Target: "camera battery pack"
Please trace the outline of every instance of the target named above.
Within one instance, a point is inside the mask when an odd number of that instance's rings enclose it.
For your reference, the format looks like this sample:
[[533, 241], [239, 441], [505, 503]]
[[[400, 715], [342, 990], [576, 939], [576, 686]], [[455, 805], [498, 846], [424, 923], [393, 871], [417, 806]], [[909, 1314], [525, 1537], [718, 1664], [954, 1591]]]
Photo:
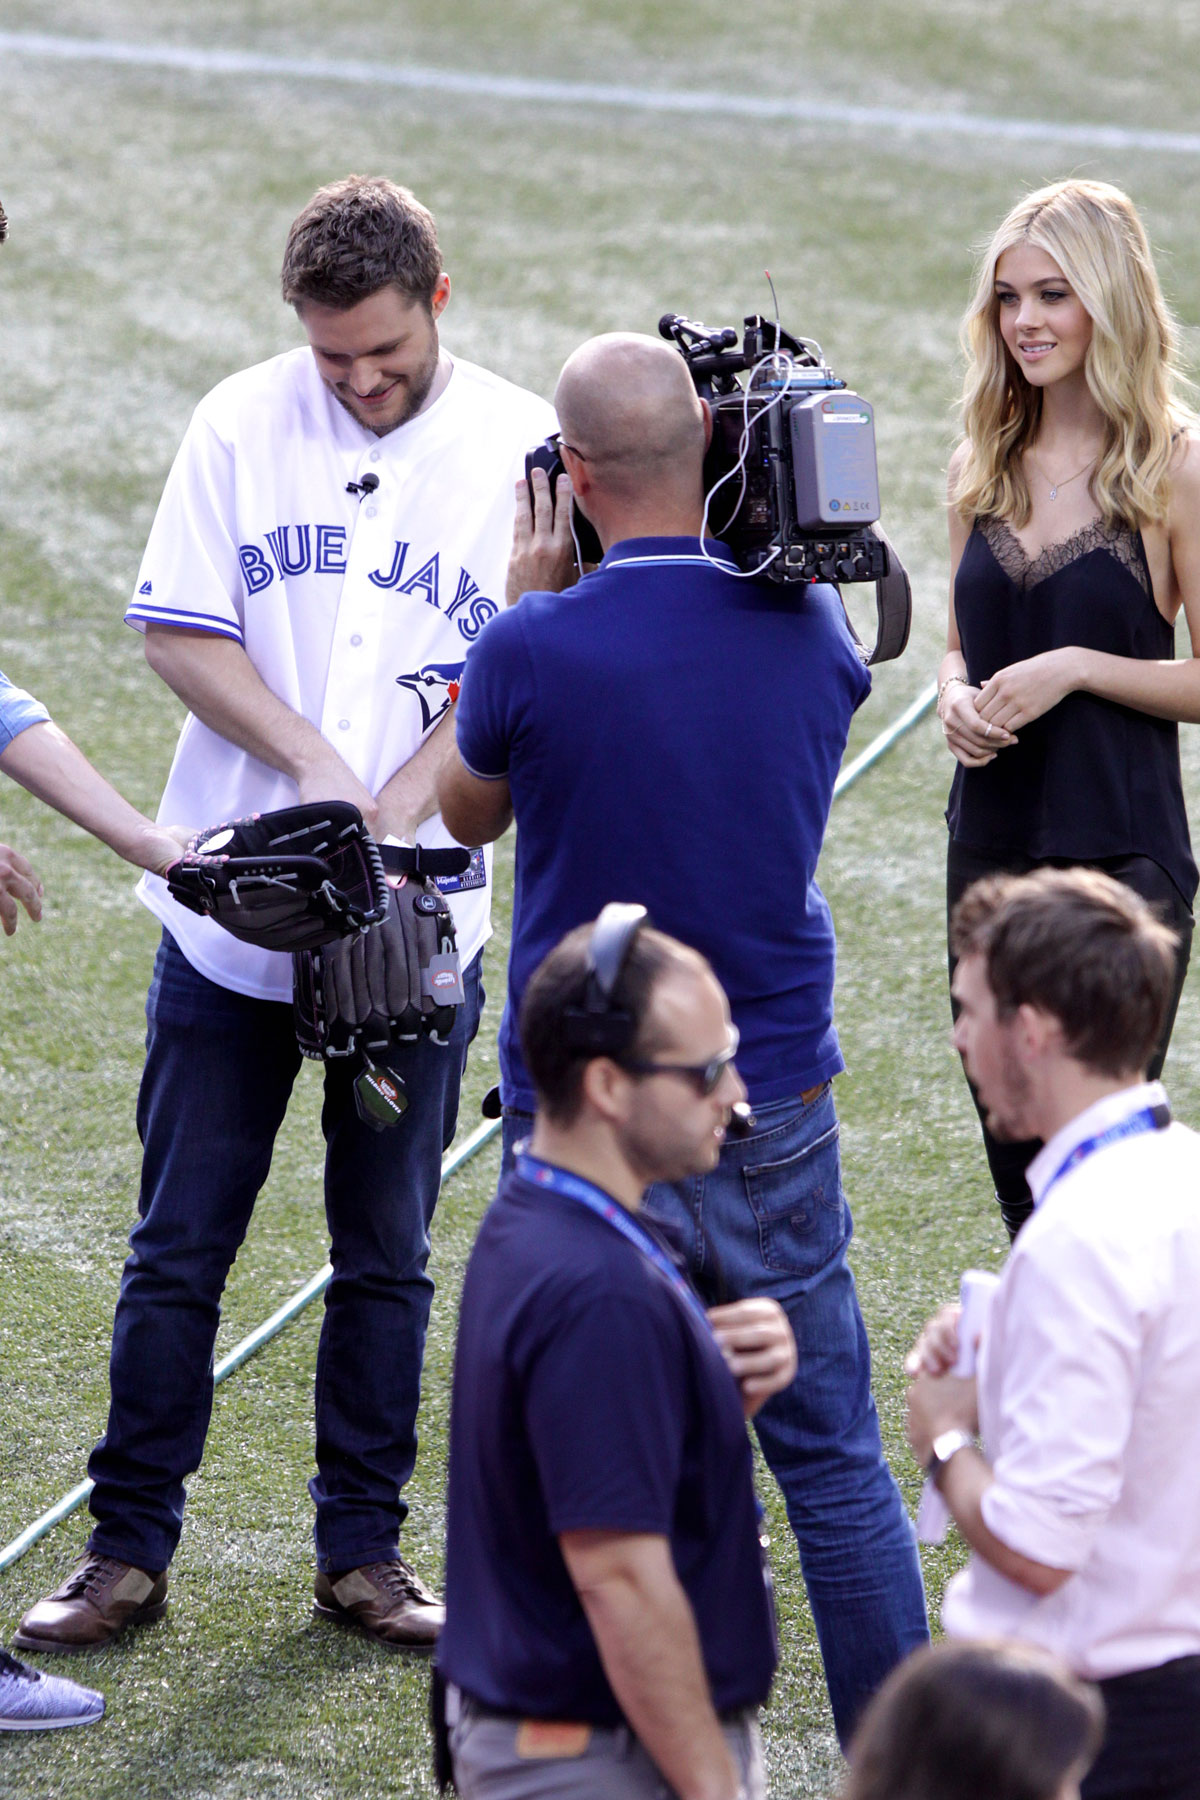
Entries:
[[880, 518], [873, 407], [856, 393], [844, 389], [814, 393], [796, 401], [787, 411], [792, 443], [797, 526], [802, 530], [841, 525], [849, 529], [866, 527]]

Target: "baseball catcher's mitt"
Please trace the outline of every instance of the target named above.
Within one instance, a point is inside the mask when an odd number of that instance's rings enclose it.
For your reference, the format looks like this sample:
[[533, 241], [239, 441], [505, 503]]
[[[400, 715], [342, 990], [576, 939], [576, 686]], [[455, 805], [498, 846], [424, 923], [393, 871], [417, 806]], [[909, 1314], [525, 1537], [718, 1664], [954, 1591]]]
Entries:
[[346, 801], [328, 801], [291, 807], [235, 820], [196, 834], [184, 856], [165, 871], [169, 890], [175, 899], [198, 914], [208, 915], [238, 939], [267, 949], [305, 952], [362, 931], [387, 914], [388, 890], [379, 851], [357, 808]]
[[464, 1000], [453, 915], [433, 876], [461, 874], [469, 863], [468, 851], [384, 846], [382, 852], [386, 869], [402, 878], [389, 884], [390, 904], [384, 919], [356, 938], [326, 945], [318, 951], [294, 956], [294, 1001], [298, 1042], [304, 1054], [316, 1058], [340, 1058], [360, 1052], [368, 1063], [386, 1061], [389, 1045], [423, 1036], [444, 1044], [454, 1023], [456, 1009]]

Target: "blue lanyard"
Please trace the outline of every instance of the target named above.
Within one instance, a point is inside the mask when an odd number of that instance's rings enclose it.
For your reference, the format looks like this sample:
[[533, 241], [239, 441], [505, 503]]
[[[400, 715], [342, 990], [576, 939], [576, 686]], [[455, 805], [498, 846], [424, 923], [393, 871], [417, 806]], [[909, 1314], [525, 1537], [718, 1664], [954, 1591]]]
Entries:
[[1169, 1105], [1161, 1102], [1140, 1110], [1105, 1130], [1081, 1142], [1068, 1155], [1046, 1185], [1042, 1195], [1043, 1202], [1053, 1186], [1069, 1172], [1097, 1151], [1113, 1143], [1151, 1131], [1163, 1130], [1172, 1121]]
[[644, 1255], [666, 1278], [675, 1291], [693, 1310], [710, 1334], [712, 1329], [701, 1301], [679, 1270], [656, 1241], [637, 1224], [626, 1208], [598, 1187], [579, 1176], [523, 1153], [516, 1159], [516, 1172], [520, 1178], [539, 1188], [547, 1188], [586, 1207], [590, 1211], [603, 1219]]

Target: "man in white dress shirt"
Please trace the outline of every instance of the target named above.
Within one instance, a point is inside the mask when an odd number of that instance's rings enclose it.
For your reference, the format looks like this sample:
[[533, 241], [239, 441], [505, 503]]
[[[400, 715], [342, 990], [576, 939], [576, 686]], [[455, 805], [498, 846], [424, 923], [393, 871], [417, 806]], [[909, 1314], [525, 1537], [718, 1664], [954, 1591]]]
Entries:
[[974, 1555], [947, 1590], [942, 1623], [953, 1637], [1012, 1637], [1044, 1646], [1101, 1686], [1110, 1720], [1103, 1750], [1081, 1790], [1086, 1800], [1196, 1800], [1200, 1787], [1200, 1137], [1172, 1121], [1164, 1089], [1143, 1079], [1171, 983], [1172, 935], [1130, 891], [1097, 872], [1075, 869], [988, 880], [968, 891], [954, 917], [958, 1046], [997, 1136], [1045, 1140], [1028, 1173], [1036, 1209], [1009, 1256], [980, 1349], [978, 1381], [949, 1374], [957, 1349], [957, 1308], [931, 1319], [910, 1358], [908, 1441], [935, 1481]]
[[[436, 773], [455, 742], [448, 718], [469, 646], [503, 604], [517, 480], [526, 450], [555, 427], [547, 403], [445, 350], [437, 326], [451, 295], [432, 217], [407, 191], [382, 179], [351, 177], [319, 191], [291, 226], [281, 281], [308, 343], [223, 381], [197, 408], [167, 482], [126, 619], [145, 634], [148, 662], [189, 708], [164, 796], [162, 816], [201, 825], [304, 801], [353, 801], [377, 836], [449, 843], [436, 809]], [[300, 1063], [292, 1017], [290, 957], [242, 943], [173, 902], [163, 881], [148, 876], [139, 893], [165, 929], [148, 1001], [147, 1061], [137, 1113], [144, 1154], [140, 1207], [115, 1318], [108, 1431], [91, 1458], [93, 1531], [85, 1559], [61, 1588], [27, 1612], [16, 1641], [43, 1650], [103, 1645], [127, 1625], [160, 1617], [184, 1509], [184, 1479], [199, 1465], [212, 1402], [212, 1356], [223, 1284], [248, 1224]], [[488, 932], [490, 857], [478, 849], [465, 875], [441, 882], [455, 915], [467, 997], [447, 1046], [427, 1039], [395, 1047], [388, 1064], [407, 1088], [409, 1107], [396, 1129], [377, 1135], [357, 1116], [348, 1061], [325, 1065], [325, 1203], [333, 1254], [316, 1374], [316, 1613], [396, 1647], [431, 1648], [443, 1609], [397, 1550], [405, 1484], [414, 1466], [421, 1363], [432, 1286], [425, 1271], [442, 1151], [453, 1136], [463, 1059], [479, 1013], [479, 955]]]

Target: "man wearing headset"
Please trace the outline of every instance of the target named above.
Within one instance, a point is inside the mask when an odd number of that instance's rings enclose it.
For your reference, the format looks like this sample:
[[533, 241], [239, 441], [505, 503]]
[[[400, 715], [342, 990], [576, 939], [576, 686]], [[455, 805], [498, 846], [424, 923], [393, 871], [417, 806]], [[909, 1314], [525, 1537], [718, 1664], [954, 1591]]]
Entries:
[[743, 1086], [732, 1061], [738, 1043], [724, 995], [703, 957], [647, 925], [642, 907], [614, 904], [555, 948], [528, 982], [521, 1011], [522, 1044], [539, 1105], [534, 1131], [484, 1219], [466, 1274], [455, 1363], [447, 1534], [447, 1620], [438, 1655], [446, 1681], [455, 1780], [462, 1800], [519, 1800], [537, 1781], [580, 1800], [674, 1796], [687, 1800], [756, 1800], [764, 1791], [756, 1717], [776, 1663], [772, 1610], [760, 1549], [746, 1418], [795, 1376], [792, 1330], [776, 1302], [755, 1298], [705, 1311], [665, 1239], [639, 1213], [646, 1186], [712, 1170]]
[[562, 593], [521, 591], [564, 586], [570, 541], [562, 484], [552, 523], [545, 478], [535, 472], [536, 519], [525, 496], [518, 520], [507, 611], [491, 621], [468, 657], [457, 712], [458, 757], [438, 785], [443, 819], [461, 843], [490, 842], [516, 817], [519, 828], [509, 993], [500, 1042], [506, 1146], [527, 1135], [535, 1096], [517, 1041], [515, 1011], [532, 970], [557, 940], [615, 896], [644, 903], [658, 925], [706, 954], [729, 998], [756, 1129], [726, 1143], [714, 1172], [653, 1188], [646, 1211], [680, 1226], [695, 1282], [710, 1301], [764, 1293], [783, 1304], [800, 1347], [801, 1375], [755, 1418], [765, 1456], [784, 1492], [819, 1635], [837, 1730], [845, 1743], [863, 1704], [894, 1665], [928, 1636], [912, 1526], [882, 1454], [865, 1332], [846, 1255], [852, 1222], [842, 1192], [832, 1078], [844, 1067], [831, 1014], [835, 952], [832, 919], [814, 876], [850, 718], [870, 688], [834, 589], [743, 579], [722, 544], [701, 544], [703, 461], [712, 422], [677, 351], [657, 340], [622, 334], [590, 340], [567, 361], [555, 396], [569, 485], [606, 551], [601, 566]]

